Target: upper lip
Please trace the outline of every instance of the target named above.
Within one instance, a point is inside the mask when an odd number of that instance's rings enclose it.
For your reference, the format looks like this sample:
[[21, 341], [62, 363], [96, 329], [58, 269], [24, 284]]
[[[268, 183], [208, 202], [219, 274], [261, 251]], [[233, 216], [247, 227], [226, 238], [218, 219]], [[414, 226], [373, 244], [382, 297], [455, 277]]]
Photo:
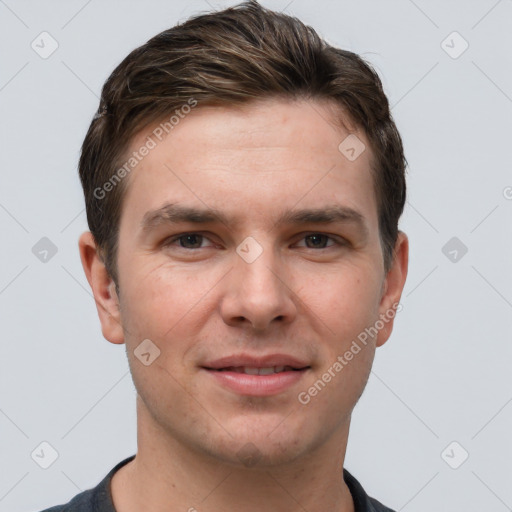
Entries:
[[295, 369], [300, 369], [309, 367], [309, 365], [304, 361], [292, 356], [284, 354], [273, 354], [262, 356], [254, 356], [242, 354], [232, 355], [213, 360], [208, 362], [202, 366], [209, 369], [218, 369], [232, 367], [242, 367], [267, 368], [277, 366], [289, 366]]

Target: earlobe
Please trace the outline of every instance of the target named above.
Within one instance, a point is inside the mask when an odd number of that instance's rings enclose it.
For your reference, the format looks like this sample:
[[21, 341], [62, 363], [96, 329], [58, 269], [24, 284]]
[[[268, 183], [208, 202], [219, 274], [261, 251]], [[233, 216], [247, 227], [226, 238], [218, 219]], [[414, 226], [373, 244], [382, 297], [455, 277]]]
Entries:
[[406, 234], [400, 231], [397, 238], [394, 251], [392, 265], [385, 278], [383, 288], [383, 292], [379, 309], [380, 320], [384, 326], [378, 332], [376, 345], [381, 346], [387, 341], [391, 334], [396, 313], [401, 310], [399, 304], [401, 296], [406, 280], [408, 269], [409, 243]]
[[115, 283], [108, 273], [104, 264], [99, 254], [98, 248], [91, 232], [87, 231], [82, 234], [79, 239], [79, 249], [82, 265], [94, 297], [101, 325], [103, 336], [112, 343], [117, 344], [124, 343], [124, 334], [121, 322], [121, 317], [118, 298], [115, 287]]

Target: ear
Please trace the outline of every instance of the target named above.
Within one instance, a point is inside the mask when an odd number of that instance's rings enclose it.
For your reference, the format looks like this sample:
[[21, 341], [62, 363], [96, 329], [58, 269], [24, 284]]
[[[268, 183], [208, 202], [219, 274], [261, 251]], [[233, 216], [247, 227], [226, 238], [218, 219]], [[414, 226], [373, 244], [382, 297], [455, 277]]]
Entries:
[[392, 331], [395, 315], [401, 310], [400, 299], [406, 280], [408, 268], [409, 244], [408, 239], [405, 233], [399, 231], [394, 251], [392, 264], [390, 269], [387, 274], [383, 284], [383, 291], [379, 308], [379, 318], [384, 324], [382, 328], [378, 331], [376, 346], [378, 347], [384, 344], [390, 336]]
[[93, 293], [102, 329], [102, 333], [105, 338], [112, 343], [117, 344], [124, 343], [124, 335], [122, 327], [118, 296], [115, 289], [115, 283], [109, 275], [101, 258], [99, 249], [91, 232], [87, 231], [82, 234], [79, 239], [79, 249], [82, 265], [88, 281]]

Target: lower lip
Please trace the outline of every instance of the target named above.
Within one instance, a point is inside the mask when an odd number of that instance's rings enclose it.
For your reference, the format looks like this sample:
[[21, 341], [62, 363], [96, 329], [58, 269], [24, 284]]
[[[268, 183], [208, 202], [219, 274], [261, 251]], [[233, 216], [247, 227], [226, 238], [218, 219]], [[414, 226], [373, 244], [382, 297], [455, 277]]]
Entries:
[[267, 375], [251, 375], [229, 371], [220, 371], [204, 369], [223, 386], [238, 394], [252, 396], [269, 396], [278, 394], [287, 390], [299, 381], [307, 370], [288, 371]]

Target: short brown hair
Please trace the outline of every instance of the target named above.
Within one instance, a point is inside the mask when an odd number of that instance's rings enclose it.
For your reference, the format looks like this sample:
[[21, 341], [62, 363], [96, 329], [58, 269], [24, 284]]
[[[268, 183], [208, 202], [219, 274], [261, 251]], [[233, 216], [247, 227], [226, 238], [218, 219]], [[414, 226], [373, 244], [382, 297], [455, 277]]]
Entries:
[[155, 36], [142, 46], [132, 51], [114, 70], [104, 85], [98, 111], [91, 123], [83, 144], [79, 164], [79, 172], [84, 192], [88, 224], [110, 276], [118, 286], [117, 257], [119, 227], [127, 180], [119, 179], [131, 169], [121, 166], [133, 137], [148, 125], [164, 120], [192, 101], [201, 105], [234, 105], [267, 98], [331, 100], [357, 126], [363, 129], [370, 143], [373, 157], [373, 172], [385, 269], [389, 270], [398, 233], [398, 222], [404, 207], [406, 191], [405, 176], [406, 161], [400, 136], [391, 115], [389, 105], [380, 80], [373, 68], [355, 53], [333, 47], [320, 38], [316, 32], [296, 18], [269, 10], [252, 0], [221, 11], [196, 16]]

